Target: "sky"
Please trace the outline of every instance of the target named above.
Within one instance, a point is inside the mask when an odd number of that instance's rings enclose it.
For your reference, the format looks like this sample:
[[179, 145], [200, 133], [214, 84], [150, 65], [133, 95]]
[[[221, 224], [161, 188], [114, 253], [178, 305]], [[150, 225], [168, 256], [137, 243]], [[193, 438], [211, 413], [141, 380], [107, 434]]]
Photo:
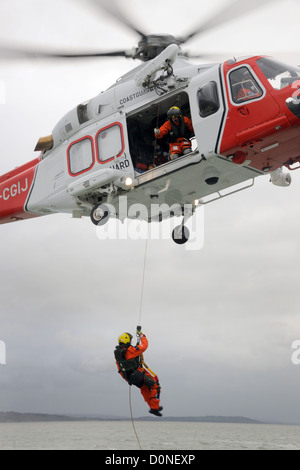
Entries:
[[[119, 334], [125, 331], [133, 332], [140, 321], [149, 341], [144, 361], [158, 374], [162, 388], [161, 400], [165, 416], [202, 416], [206, 415], [243, 416], [261, 420], [300, 423], [300, 366], [292, 363], [293, 342], [300, 339], [299, 303], [300, 227], [300, 172], [294, 171], [290, 188], [274, 187], [266, 176], [258, 177], [253, 188], [207, 205], [204, 210], [204, 247], [200, 250], [191, 251], [166, 240], [100, 240], [89, 218], [73, 219], [68, 215], [61, 214], [0, 226], [0, 340], [6, 344], [6, 365], [0, 365], [0, 411], [119, 416], [130, 417], [128, 387], [117, 373], [113, 353]], [[137, 63], [122, 59], [63, 61], [28, 60], [0, 62], [1, 103], [0, 108], [0, 174], [35, 158], [34, 147], [39, 137], [50, 134], [57, 121], [74, 106], [100, 93]], [[0, 0], [0, 44], [20, 44], [31, 47], [77, 50], [100, 50], [130, 48], [137, 44], [138, 36], [114, 19], [84, 0]], [[269, 54], [295, 65], [299, 62], [298, 23], [300, 3], [296, 0], [270, 4], [191, 40], [186, 46], [189, 51], [220, 52], [221, 59], [251, 53]], [[147, 32], [164, 32], [179, 35], [190, 31], [220, 8], [224, 1], [184, 1], [172, 0], [145, 2], [127, 0], [122, 9], [134, 23]], [[148, 409], [137, 388], [132, 388], [133, 415], [144, 416]], [[143, 272], [144, 283], [141, 313], [140, 308]]]

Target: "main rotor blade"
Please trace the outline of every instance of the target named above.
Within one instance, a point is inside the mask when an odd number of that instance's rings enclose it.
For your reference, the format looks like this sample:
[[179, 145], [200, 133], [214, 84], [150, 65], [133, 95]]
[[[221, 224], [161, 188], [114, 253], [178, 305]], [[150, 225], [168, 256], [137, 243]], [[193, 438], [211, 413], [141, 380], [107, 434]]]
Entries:
[[30, 58], [39, 59], [73, 59], [82, 58], [105, 57], [132, 57], [132, 51], [114, 51], [85, 53], [85, 52], [74, 53], [64, 52], [50, 52], [37, 50], [23, 49], [19, 49], [11, 47], [0, 47], [0, 58], [9, 59]]
[[249, 1], [234, 0], [233, 2], [221, 9], [209, 19], [201, 25], [195, 30], [181, 38], [183, 44], [184, 43], [194, 37], [194, 36], [202, 34], [216, 27], [224, 24], [256, 9], [265, 5], [270, 2], [274, 3], [274, 0], [247, 0]]
[[119, 9], [114, 0], [89, 0], [90, 2], [91, 3], [95, 5], [99, 8], [105, 11], [120, 22], [125, 25], [143, 38], [144, 38], [148, 37], [146, 33], [142, 31], [131, 22]]

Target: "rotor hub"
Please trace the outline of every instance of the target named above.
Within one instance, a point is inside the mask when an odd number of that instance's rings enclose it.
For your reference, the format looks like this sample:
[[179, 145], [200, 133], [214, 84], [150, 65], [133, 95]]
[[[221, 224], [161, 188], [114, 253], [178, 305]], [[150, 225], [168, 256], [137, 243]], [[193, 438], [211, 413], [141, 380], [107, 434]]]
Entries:
[[180, 41], [171, 35], [159, 34], [147, 35], [149, 36], [144, 37], [139, 41], [137, 50], [134, 58], [137, 58], [143, 61], [147, 61], [153, 59], [158, 55], [167, 47], [172, 44], [180, 45]]

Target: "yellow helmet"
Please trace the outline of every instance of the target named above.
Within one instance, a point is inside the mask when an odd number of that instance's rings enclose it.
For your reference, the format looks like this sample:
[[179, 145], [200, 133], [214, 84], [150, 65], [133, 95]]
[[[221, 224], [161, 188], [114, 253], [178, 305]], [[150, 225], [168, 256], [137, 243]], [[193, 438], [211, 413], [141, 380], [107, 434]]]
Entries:
[[170, 108], [167, 113], [167, 116], [170, 120], [173, 117], [177, 117], [181, 118], [182, 117], [182, 113], [179, 107], [174, 106]]
[[132, 339], [132, 335], [129, 333], [123, 333], [119, 336], [118, 341], [118, 343], [121, 344], [130, 344]]

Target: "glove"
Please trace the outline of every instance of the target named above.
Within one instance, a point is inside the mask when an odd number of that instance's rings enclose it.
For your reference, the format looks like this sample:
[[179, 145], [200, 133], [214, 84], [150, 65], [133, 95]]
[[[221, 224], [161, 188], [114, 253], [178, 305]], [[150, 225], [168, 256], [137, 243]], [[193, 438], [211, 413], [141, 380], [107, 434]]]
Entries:
[[137, 329], [136, 333], [137, 333], [138, 336], [144, 335], [143, 334], [141, 330], [141, 326], [138, 326]]
[[160, 134], [160, 129], [159, 128], [155, 128], [154, 131], [155, 136], [159, 136]]

